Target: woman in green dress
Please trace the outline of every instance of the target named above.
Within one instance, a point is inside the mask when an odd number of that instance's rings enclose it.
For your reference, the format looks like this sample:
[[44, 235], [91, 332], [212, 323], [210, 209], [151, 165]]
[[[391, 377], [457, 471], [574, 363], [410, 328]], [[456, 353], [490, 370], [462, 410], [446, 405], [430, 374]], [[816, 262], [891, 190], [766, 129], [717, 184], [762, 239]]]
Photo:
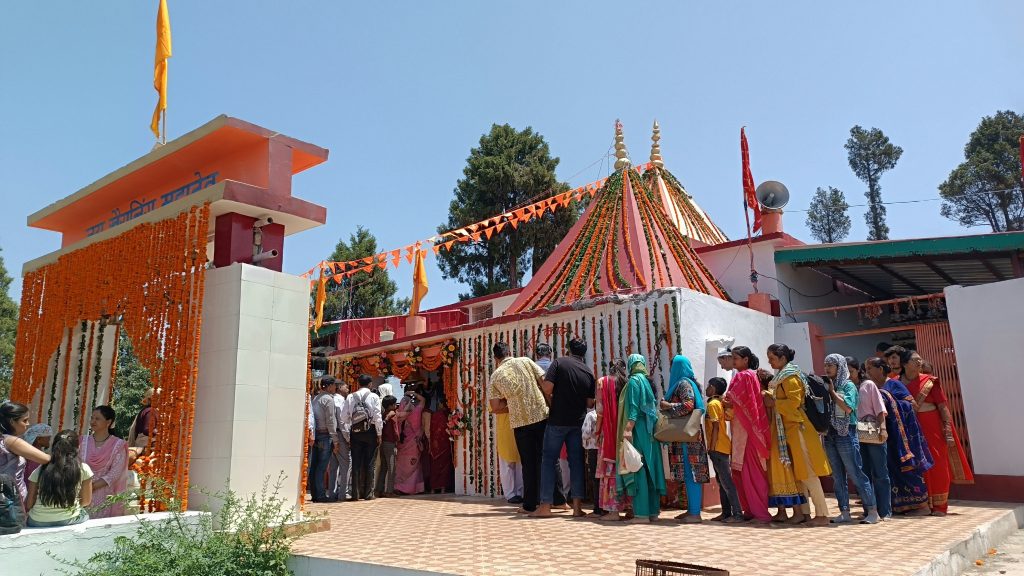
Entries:
[[635, 472], [630, 473], [623, 468], [621, 457], [617, 485], [619, 493], [632, 499], [635, 517], [646, 517], [652, 522], [656, 521], [660, 513], [660, 499], [667, 492], [660, 444], [654, 437], [654, 430], [658, 415], [656, 398], [653, 393], [653, 388], [647, 377], [646, 359], [641, 355], [633, 354], [628, 359], [630, 377], [620, 396], [618, 433], [621, 440], [629, 441], [642, 456], [643, 466]]

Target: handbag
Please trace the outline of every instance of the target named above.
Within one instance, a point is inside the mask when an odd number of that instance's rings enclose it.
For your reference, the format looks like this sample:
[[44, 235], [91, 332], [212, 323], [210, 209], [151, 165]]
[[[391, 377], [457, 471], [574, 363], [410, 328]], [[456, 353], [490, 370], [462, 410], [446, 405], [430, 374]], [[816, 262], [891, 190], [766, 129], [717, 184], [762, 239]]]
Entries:
[[861, 444], [882, 444], [881, 435], [882, 428], [874, 418], [869, 416], [864, 419], [857, 422], [857, 429], [858, 439]]
[[700, 429], [704, 410], [695, 408], [689, 415], [677, 417], [670, 416], [664, 412], [660, 412], [655, 427], [654, 435], [657, 440], [663, 442], [694, 442], [700, 440]]
[[623, 440], [621, 451], [622, 452], [620, 461], [622, 469], [627, 473], [634, 473], [640, 470], [643, 466], [643, 461], [642, 456], [635, 448], [629, 440]]

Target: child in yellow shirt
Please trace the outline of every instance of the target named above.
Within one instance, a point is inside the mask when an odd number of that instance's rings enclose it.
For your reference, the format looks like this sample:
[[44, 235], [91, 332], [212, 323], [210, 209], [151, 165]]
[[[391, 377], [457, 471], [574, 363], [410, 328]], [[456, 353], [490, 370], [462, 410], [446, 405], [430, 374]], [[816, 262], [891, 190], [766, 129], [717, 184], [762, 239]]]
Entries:
[[714, 468], [719, 488], [722, 513], [712, 520], [730, 523], [736, 523], [744, 521], [737, 491], [732, 478], [730, 464], [731, 440], [726, 427], [726, 423], [730, 417], [723, 405], [721, 398], [726, 389], [726, 382], [723, 378], [718, 377], [710, 379], [706, 390], [707, 406], [705, 437], [708, 443], [708, 455]]

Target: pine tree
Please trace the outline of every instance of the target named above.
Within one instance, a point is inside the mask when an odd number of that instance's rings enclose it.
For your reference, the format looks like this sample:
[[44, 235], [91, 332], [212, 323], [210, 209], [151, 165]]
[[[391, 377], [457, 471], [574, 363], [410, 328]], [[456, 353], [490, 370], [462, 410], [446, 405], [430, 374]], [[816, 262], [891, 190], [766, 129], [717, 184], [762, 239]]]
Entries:
[[13, 366], [19, 311], [18, 305], [9, 294], [12, 279], [7, 272], [2, 255], [0, 255], [0, 400], [8, 399], [13, 375]]
[[[529, 128], [520, 131], [506, 124], [492, 126], [490, 132], [482, 136], [477, 147], [471, 149], [462, 178], [458, 182], [450, 205], [448, 220], [438, 228], [439, 233], [460, 228], [511, 210], [566, 190], [567, 186], [558, 182], [555, 173], [559, 160], [551, 155], [544, 137]], [[470, 291], [460, 295], [463, 299], [482, 296], [521, 286], [527, 268], [536, 272], [579, 217], [580, 206], [574, 204], [515, 228], [507, 227], [501, 232], [475, 242], [454, 244], [450, 251], [442, 250], [437, 257], [444, 278], [457, 280], [469, 286]]]
[[1024, 192], [1019, 153], [1020, 137], [1024, 135], [1024, 116], [1011, 111], [999, 111], [993, 116], [984, 117], [975, 131], [971, 134], [964, 151], [965, 161], [955, 168], [938, 188], [944, 201], [941, 210], [941, 214], [966, 226], [988, 225], [993, 232], [1017, 231], [1024, 230]]
[[[389, 276], [386, 270], [376, 267], [370, 272], [359, 272], [343, 279], [340, 284], [332, 280], [327, 281], [327, 297], [324, 309], [324, 321], [385, 316], [407, 313], [410, 303], [410, 298], [396, 299], [397, 285]], [[379, 253], [376, 237], [362, 226], [358, 226], [355, 233], [351, 234], [348, 241], [340, 240], [330, 258], [331, 261], [351, 261], [373, 256]]]
[[849, 206], [842, 191], [831, 186], [826, 190], [819, 186], [812, 200], [807, 215], [806, 223], [813, 237], [824, 243], [830, 243], [841, 242], [849, 233], [851, 226], [851, 221], [847, 213]]
[[864, 217], [869, 230], [868, 240], [888, 240], [889, 228], [886, 223], [886, 210], [881, 197], [880, 177], [885, 172], [895, 167], [903, 152], [902, 148], [891, 143], [881, 130], [874, 128], [867, 130], [856, 124], [850, 131], [850, 137], [845, 145], [848, 155], [848, 163], [857, 177], [868, 185], [868, 191], [864, 193], [868, 201], [868, 210]]

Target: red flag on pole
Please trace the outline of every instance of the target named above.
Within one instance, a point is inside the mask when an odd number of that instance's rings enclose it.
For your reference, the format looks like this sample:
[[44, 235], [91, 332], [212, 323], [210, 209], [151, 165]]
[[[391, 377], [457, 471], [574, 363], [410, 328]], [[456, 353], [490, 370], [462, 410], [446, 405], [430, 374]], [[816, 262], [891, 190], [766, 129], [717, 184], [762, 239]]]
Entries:
[[[761, 214], [760, 207], [755, 194], [755, 186], [750, 167], [749, 152], [747, 139], [745, 135], [745, 126], [741, 130], [742, 173], [742, 179], [745, 208], [753, 211], [754, 215], [754, 221], [752, 231], [757, 233], [761, 228]], [[749, 214], [748, 216], [748, 229], [749, 227]]]

